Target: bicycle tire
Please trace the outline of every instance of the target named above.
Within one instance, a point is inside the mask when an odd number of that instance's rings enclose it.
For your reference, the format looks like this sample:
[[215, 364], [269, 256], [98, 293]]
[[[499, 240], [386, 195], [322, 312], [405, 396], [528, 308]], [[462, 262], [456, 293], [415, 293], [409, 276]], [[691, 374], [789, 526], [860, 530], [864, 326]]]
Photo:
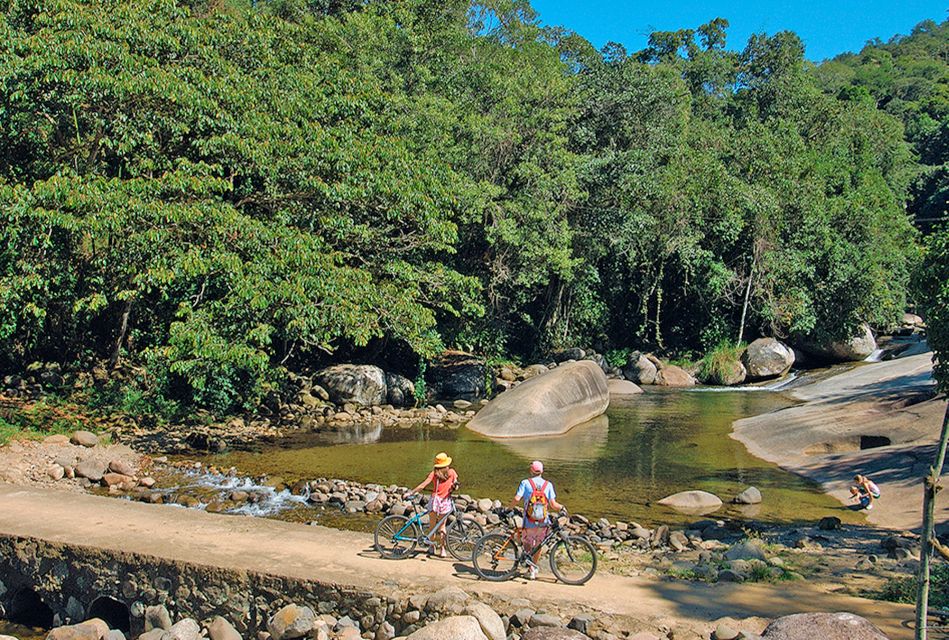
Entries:
[[511, 579], [517, 571], [520, 555], [518, 547], [512, 536], [498, 533], [489, 533], [479, 539], [474, 548], [471, 559], [476, 573], [484, 580], [499, 582]]
[[467, 561], [472, 559], [475, 545], [485, 534], [483, 527], [470, 516], [458, 516], [446, 527], [446, 547], [453, 557], [461, 561]]
[[[417, 523], [402, 515], [391, 515], [382, 519], [377, 525], [374, 532], [374, 548], [384, 559], [400, 559], [404, 558], [414, 551], [422, 534]], [[408, 539], [396, 539], [396, 535], [402, 533], [399, 537]]]
[[596, 550], [592, 543], [584, 537], [576, 536], [569, 536], [555, 543], [549, 553], [549, 560], [551, 569], [556, 577], [563, 582], [570, 585], [581, 585], [587, 582], [595, 573], [597, 566], [597, 555]]

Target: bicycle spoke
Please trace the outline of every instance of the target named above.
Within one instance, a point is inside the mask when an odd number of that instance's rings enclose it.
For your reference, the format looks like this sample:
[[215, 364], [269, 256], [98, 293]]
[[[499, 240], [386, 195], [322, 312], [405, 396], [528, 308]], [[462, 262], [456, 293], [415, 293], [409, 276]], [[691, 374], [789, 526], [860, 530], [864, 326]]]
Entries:
[[578, 537], [570, 537], [556, 543], [550, 551], [550, 562], [552, 571], [562, 581], [568, 584], [583, 584], [595, 573], [597, 561], [595, 549], [591, 543], [584, 538]]
[[484, 535], [483, 527], [472, 519], [463, 516], [457, 518], [448, 526], [446, 543], [449, 551], [456, 559], [465, 561], [471, 559], [476, 542]]
[[498, 581], [510, 579], [515, 574], [518, 564], [518, 547], [510, 536], [502, 534], [488, 534], [480, 539], [474, 547], [472, 559], [476, 572], [485, 580]]
[[421, 533], [415, 521], [402, 516], [393, 515], [385, 518], [377, 525], [374, 536], [375, 548], [383, 557], [395, 559], [404, 557], [414, 550], [418, 542]]

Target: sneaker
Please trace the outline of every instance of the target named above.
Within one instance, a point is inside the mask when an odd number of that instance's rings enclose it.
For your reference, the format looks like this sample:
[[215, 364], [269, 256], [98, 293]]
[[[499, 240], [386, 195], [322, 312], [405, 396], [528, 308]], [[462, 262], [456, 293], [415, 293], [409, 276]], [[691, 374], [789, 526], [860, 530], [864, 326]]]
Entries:
[[529, 569], [528, 576], [529, 580], [536, 580], [537, 576], [537, 568], [534, 566], [530, 566]]
[[441, 548], [439, 555], [440, 558], [447, 558], [448, 556], [445, 548]]
[[872, 503], [866, 506], [866, 510], [871, 510], [873, 507]]

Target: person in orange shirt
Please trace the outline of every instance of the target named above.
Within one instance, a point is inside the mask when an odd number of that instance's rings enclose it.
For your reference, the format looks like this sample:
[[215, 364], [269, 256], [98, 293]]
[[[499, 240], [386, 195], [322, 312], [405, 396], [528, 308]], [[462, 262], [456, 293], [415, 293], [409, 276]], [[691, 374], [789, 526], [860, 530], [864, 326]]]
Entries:
[[[421, 484], [411, 490], [410, 494], [416, 494], [430, 484], [434, 483], [433, 493], [428, 506], [430, 513], [430, 522], [434, 523], [438, 519], [454, 510], [454, 504], [452, 498], [452, 492], [458, 487], [458, 476], [456, 471], [450, 467], [453, 459], [442, 451], [435, 456], [433, 470]], [[438, 535], [440, 551], [439, 556], [443, 558], [447, 557], [445, 542], [445, 523], [448, 521], [443, 519], [437, 530], [433, 529], [428, 535], [428, 539], [434, 539], [434, 535]], [[430, 550], [434, 553], [434, 547]]]

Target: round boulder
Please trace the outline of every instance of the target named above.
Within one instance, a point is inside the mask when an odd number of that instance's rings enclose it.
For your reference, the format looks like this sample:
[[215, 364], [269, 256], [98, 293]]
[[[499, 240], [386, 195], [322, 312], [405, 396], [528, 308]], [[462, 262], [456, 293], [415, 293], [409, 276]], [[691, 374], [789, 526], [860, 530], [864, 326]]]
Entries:
[[98, 445], [99, 443], [98, 437], [94, 434], [87, 431], [80, 430], [73, 433], [70, 439], [72, 444], [90, 448]]
[[748, 380], [762, 380], [781, 376], [788, 372], [795, 360], [794, 353], [790, 347], [773, 338], [760, 338], [750, 343], [742, 356], [742, 362], [747, 372]]
[[675, 365], [668, 364], [664, 364], [657, 374], [655, 380], [656, 385], [672, 387], [683, 387], [694, 386], [696, 382], [695, 378], [685, 370]]
[[312, 609], [294, 604], [289, 604], [275, 613], [267, 622], [267, 629], [273, 640], [291, 640], [308, 635], [315, 625], [316, 617]]
[[627, 380], [615, 379], [610, 379], [607, 384], [610, 397], [613, 398], [619, 398], [633, 396], [643, 393], [643, 390], [637, 385]]
[[534, 627], [521, 636], [522, 640], [589, 640], [588, 636], [575, 630], [566, 628], [549, 626]]
[[465, 615], [445, 618], [427, 625], [408, 636], [407, 640], [443, 640], [449, 638], [453, 640], [487, 640], [478, 619], [473, 616]]
[[800, 348], [819, 359], [830, 362], [843, 362], [864, 360], [876, 350], [877, 346], [870, 327], [864, 323], [857, 328], [854, 336], [846, 340], [815, 342], [806, 340], [801, 343]]
[[884, 634], [866, 619], [850, 613], [841, 612], [839, 613], [805, 613], [789, 615], [776, 619], [767, 626], [762, 635], [763, 639], [772, 640], [847, 640], [889, 640]]
[[385, 403], [387, 395], [386, 375], [381, 368], [371, 365], [340, 364], [326, 368], [313, 375], [313, 383], [319, 385], [327, 391], [332, 402], [339, 405], [347, 403], [352, 403], [362, 406], [376, 406]]
[[415, 386], [413, 382], [404, 376], [394, 373], [386, 372], [385, 377], [387, 389], [387, 399], [388, 403], [398, 407], [408, 406], [412, 406], [416, 404], [415, 390]]
[[609, 405], [609, 393], [606, 375], [594, 362], [584, 360], [564, 364], [542, 376], [533, 378], [500, 395], [479, 412], [468, 425], [469, 429], [490, 437], [509, 438], [556, 435], [565, 433], [575, 426], [593, 419], [604, 413]]
[[690, 490], [677, 493], [666, 497], [658, 501], [658, 504], [671, 507], [677, 510], [689, 513], [705, 513], [713, 511], [721, 507], [723, 503], [721, 499], [717, 496], [708, 492], [697, 490]]
[[655, 383], [656, 378], [658, 371], [657, 367], [645, 355], [638, 351], [634, 351], [629, 355], [626, 366], [623, 369], [623, 374], [626, 379], [634, 383], [650, 385]]
[[737, 504], [744, 504], [749, 505], [754, 504], [758, 504], [762, 502], [762, 496], [759, 490], [755, 487], [749, 486], [741, 492], [734, 498], [733, 502]]

